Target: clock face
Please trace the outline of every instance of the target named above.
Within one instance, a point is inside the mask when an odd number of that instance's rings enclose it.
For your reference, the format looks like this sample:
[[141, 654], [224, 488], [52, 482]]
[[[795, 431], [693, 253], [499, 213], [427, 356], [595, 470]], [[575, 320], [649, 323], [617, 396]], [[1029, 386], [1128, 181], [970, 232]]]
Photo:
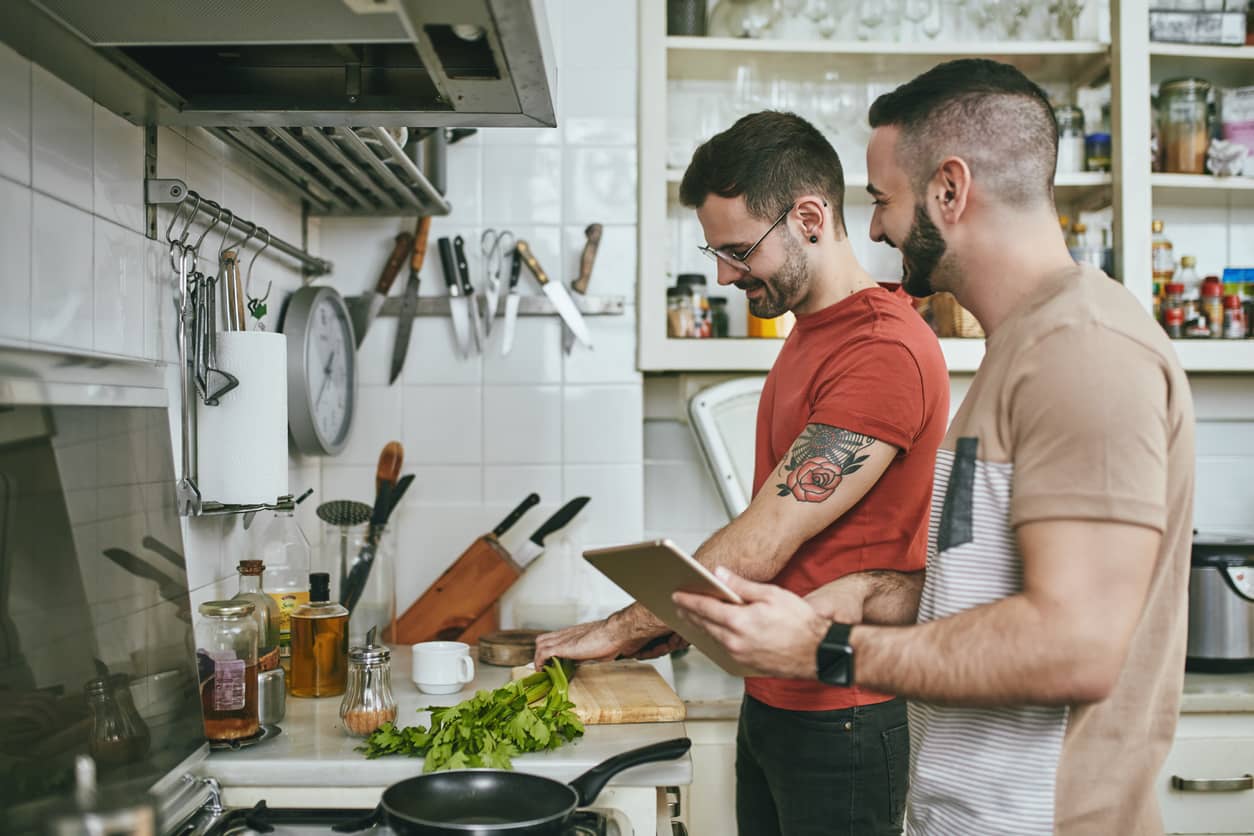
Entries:
[[306, 375], [309, 382], [310, 403], [309, 408], [314, 427], [324, 446], [331, 448], [339, 447], [347, 438], [352, 402], [354, 341], [345, 310], [335, 297], [321, 296], [312, 308], [306, 340]]
[[356, 388], [355, 342], [347, 308], [341, 296], [333, 288], [322, 286], [306, 286], [295, 292], [286, 305], [282, 327], [288, 342], [288, 416], [292, 439], [299, 451], [308, 455], [336, 455], [347, 443], [354, 415]]

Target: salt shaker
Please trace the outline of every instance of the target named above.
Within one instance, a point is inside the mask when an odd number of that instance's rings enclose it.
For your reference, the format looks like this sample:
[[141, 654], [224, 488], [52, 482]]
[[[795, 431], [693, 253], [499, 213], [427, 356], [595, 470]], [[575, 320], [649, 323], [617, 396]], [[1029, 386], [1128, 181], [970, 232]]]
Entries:
[[397, 714], [397, 704], [391, 687], [390, 654], [388, 648], [373, 643], [372, 637], [367, 639], [367, 646], [350, 648], [347, 688], [341, 704], [339, 713], [345, 729], [349, 734], [360, 737], [366, 737], [385, 723], [395, 722]]

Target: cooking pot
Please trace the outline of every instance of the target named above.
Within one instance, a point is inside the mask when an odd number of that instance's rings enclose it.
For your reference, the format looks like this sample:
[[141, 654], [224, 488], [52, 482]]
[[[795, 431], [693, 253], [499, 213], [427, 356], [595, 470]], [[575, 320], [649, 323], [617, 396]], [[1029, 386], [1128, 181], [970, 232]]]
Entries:
[[556, 836], [563, 833], [568, 820], [578, 807], [590, 805], [614, 776], [629, 768], [646, 763], [676, 759], [688, 752], [692, 742], [687, 738], [677, 738], [622, 753], [599, 764], [568, 784], [546, 777], [506, 770], [476, 769], [428, 773], [393, 784], [383, 793], [381, 807], [386, 824], [402, 836]]
[[1254, 538], [1199, 537], [1194, 540], [1189, 587], [1187, 666], [1189, 670], [1207, 672], [1234, 672], [1254, 670]]

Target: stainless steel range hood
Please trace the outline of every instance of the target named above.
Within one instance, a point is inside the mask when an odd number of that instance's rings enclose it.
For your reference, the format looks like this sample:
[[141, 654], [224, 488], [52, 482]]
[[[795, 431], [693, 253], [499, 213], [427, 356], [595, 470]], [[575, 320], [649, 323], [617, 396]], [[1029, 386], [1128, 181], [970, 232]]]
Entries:
[[7, 0], [0, 39], [134, 123], [228, 127], [334, 127], [555, 126], [555, 72], [542, 0], [159, 0]]

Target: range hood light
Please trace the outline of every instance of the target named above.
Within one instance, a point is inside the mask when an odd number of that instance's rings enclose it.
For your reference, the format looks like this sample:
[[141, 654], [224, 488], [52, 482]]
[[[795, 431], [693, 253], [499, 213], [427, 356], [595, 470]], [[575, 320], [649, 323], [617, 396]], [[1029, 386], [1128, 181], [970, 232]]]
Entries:
[[485, 34], [484, 28], [474, 24], [455, 24], [451, 27], [454, 34], [463, 40], [469, 42], [474, 42], [483, 38]]

